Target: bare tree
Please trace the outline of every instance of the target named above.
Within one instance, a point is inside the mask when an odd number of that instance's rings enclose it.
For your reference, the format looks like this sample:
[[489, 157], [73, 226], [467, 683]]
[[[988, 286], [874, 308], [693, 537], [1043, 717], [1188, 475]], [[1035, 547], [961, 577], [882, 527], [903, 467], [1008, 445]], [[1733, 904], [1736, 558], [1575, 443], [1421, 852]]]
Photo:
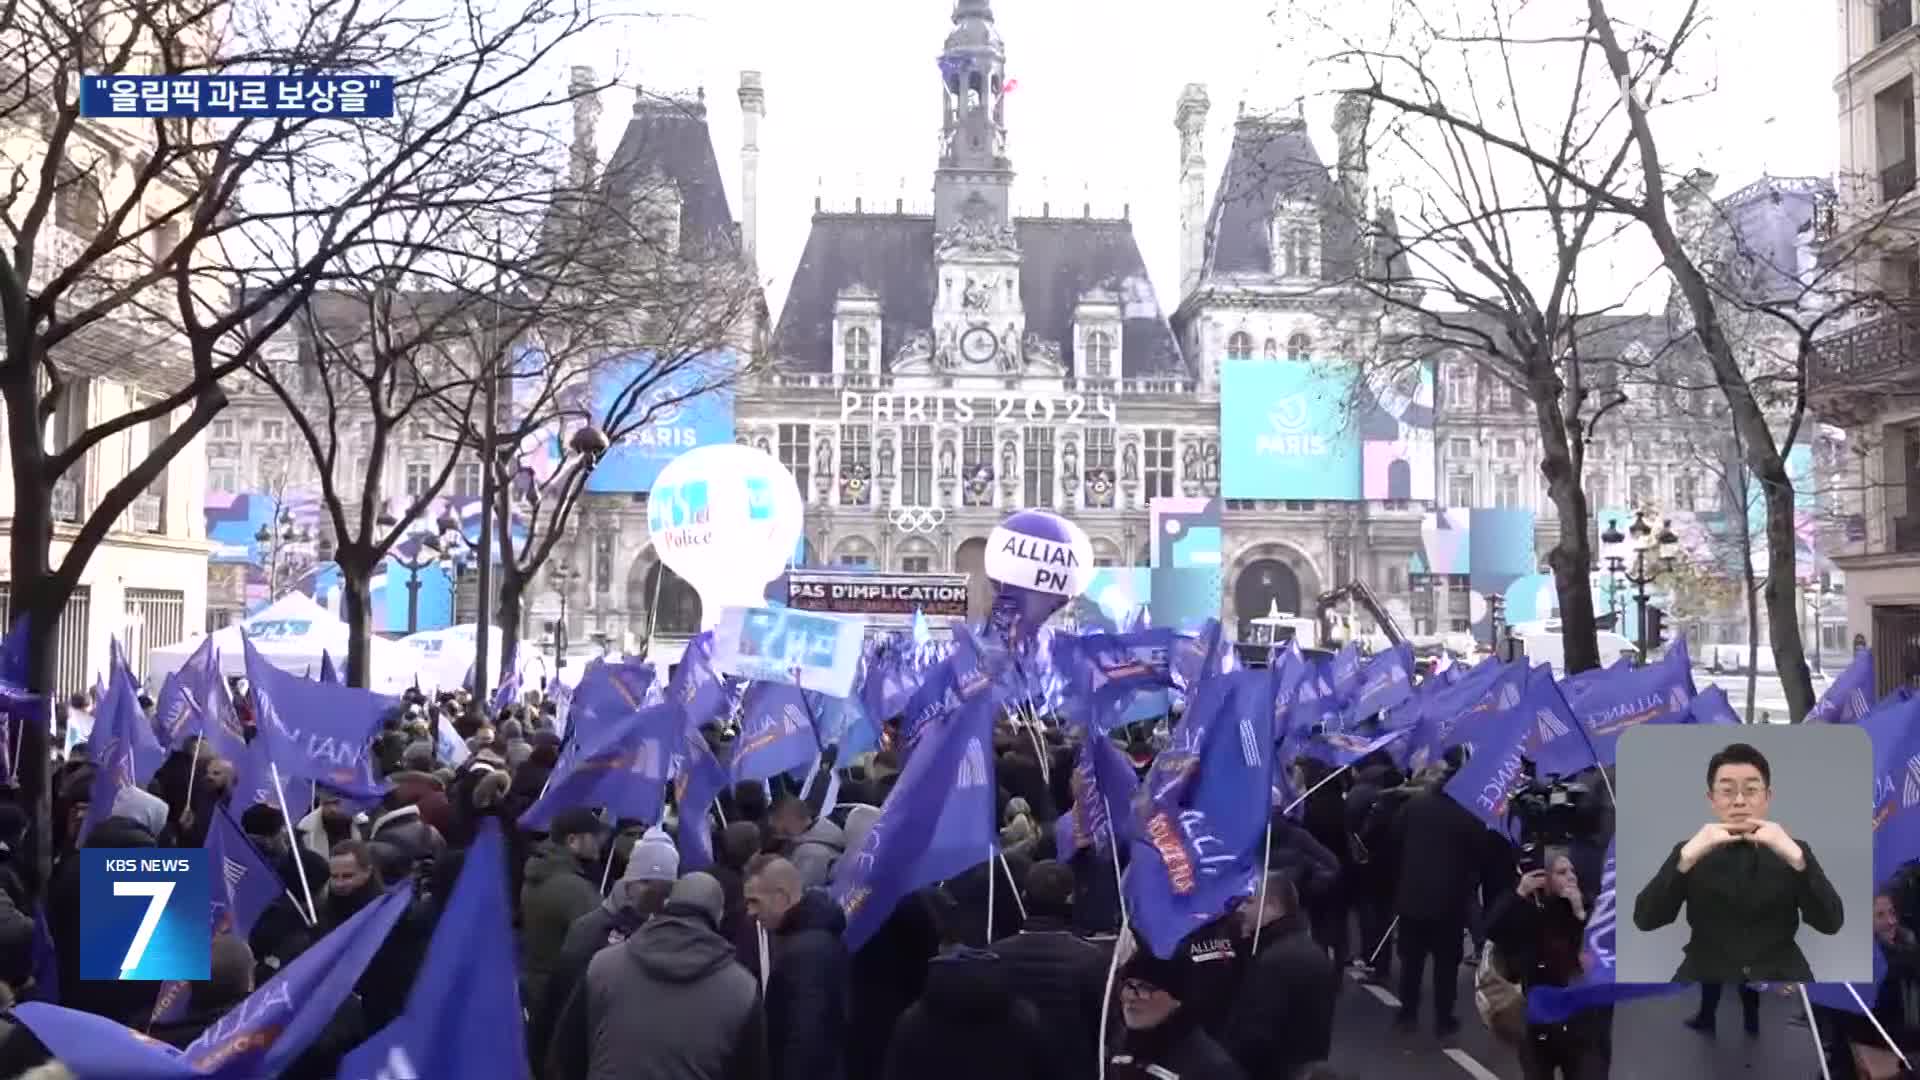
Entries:
[[594, 182], [576, 170], [576, 187], [550, 209], [539, 251], [515, 270], [509, 293], [517, 320], [526, 329], [521, 353], [492, 355], [494, 369], [480, 376], [492, 403], [466, 409], [457, 393], [437, 400], [441, 419], [490, 471], [492, 502], [483, 518], [494, 532], [491, 557], [499, 577], [495, 612], [503, 634], [502, 668], [516, 653], [527, 591], [565, 533], [596, 465], [611, 447], [646, 438], [655, 423], [704, 396], [728, 390], [759, 363], [767, 316], [762, 290], [733, 233], [705, 237], [681, 231], [679, 194], [670, 178], [637, 165]]
[[[1530, 403], [1540, 442], [1540, 468], [1561, 532], [1548, 557], [1560, 606], [1567, 671], [1580, 672], [1599, 665], [1591, 575], [1590, 509], [1582, 484], [1587, 448], [1601, 422], [1627, 399], [1616, 384], [1594, 379], [1594, 367], [1617, 351], [1623, 317], [1616, 301], [1583, 300], [1576, 282], [1603, 264], [1595, 254], [1617, 235], [1620, 221], [1606, 201], [1594, 195], [1627, 185], [1631, 141], [1608, 126], [1618, 113], [1617, 93], [1591, 42], [1559, 42], [1553, 68], [1564, 90], [1554, 95], [1523, 94], [1518, 87], [1533, 77], [1514, 50], [1516, 14], [1497, 3], [1482, 23], [1453, 12], [1443, 19], [1415, 0], [1399, 0], [1379, 41], [1343, 36], [1327, 63], [1362, 76], [1344, 100], [1365, 101], [1370, 111], [1369, 150], [1401, 176], [1376, 219], [1365, 227], [1367, 253], [1354, 266], [1354, 279], [1387, 308], [1372, 380], [1396, 377], [1394, 369], [1428, 362], [1436, 350], [1458, 350], [1487, 377], [1512, 386]], [[1525, 154], [1506, 151], [1476, 133], [1494, 130]]]
[[[526, 85], [563, 43], [604, 26], [616, 13], [563, 0], [528, 0], [499, 11], [470, 1], [433, 9], [366, 8], [317, 0], [291, 5], [253, 0], [46, 0], [0, 8], [0, 116], [9, 128], [0, 214], [9, 242], [0, 255], [0, 318], [8, 329], [0, 370], [14, 498], [9, 544], [13, 610], [31, 619], [28, 682], [39, 693], [54, 689], [54, 627], [86, 564], [116, 522], [227, 404], [219, 380], [249, 363], [327, 276], [339, 255], [367, 241], [392, 214], [449, 198], [446, 170], [423, 167], [444, 160], [484, 160], [496, 137], [548, 103]], [[77, 89], [83, 73], [256, 74], [265, 71], [378, 75], [392, 79], [398, 108], [392, 118], [144, 119], [97, 122], [80, 118]], [[52, 494], [106, 440], [145, 425], [164, 425], [148, 452], [91, 504], [55, 559]], [[46, 437], [47, 428], [82, 377], [108, 373], [119, 358], [138, 355], [147, 362], [134, 378], [154, 394], [151, 403]], [[22, 747], [27, 797], [45, 809], [44, 734], [30, 731]]]

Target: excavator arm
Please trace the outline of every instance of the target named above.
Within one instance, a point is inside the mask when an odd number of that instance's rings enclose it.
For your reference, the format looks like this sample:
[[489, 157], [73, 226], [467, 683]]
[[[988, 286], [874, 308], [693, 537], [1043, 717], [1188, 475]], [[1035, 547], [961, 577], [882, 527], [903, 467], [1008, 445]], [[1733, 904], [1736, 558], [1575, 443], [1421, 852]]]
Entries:
[[1333, 640], [1331, 616], [1334, 609], [1341, 601], [1350, 599], [1359, 604], [1375, 622], [1391, 643], [1397, 645], [1405, 640], [1405, 634], [1364, 581], [1353, 581], [1321, 595], [1317, 601], [1317, 614], [1323, 638]]

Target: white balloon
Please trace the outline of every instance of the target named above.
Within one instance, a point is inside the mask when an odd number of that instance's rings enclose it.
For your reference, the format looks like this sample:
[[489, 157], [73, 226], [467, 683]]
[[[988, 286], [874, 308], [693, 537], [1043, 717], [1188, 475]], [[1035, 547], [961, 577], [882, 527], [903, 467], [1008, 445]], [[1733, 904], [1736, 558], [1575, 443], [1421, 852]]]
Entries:
[[793, 475], [771, 455], [751, 447], [729, 443], [697, 447], [670, 461], [654, 481], [649, 498], [649, 533], [658, 558], [691, 586], [701, 598], [703, 629], [715, 626], [724, 607], [765, 607], [765, 586], [786, 570], [802, 532], [804, 503]]

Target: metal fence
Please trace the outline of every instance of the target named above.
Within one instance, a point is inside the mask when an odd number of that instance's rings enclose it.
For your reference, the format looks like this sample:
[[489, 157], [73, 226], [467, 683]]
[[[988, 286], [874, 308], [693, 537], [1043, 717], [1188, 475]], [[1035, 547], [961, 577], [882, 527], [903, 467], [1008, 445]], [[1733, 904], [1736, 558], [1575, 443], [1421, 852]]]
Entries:
[[[76, 587], [69, 601], [62, 611], [56, 626], [56, 691], [62, 697], [90, 688], [89, 677], [88, 630], [90, 619], [91, 598], [89, 586], [81, 585]], [[12, 627], [10, 582], [0, 582], [0, 623]]]
[[1884, 696], [1901, 687], [1920, 687], [1920, 606], [1901, 605], [1897, 606], [1875, 606], [1872, 610], [1872, 645], [1877, 686], [1876, 698]]
[[182, 641], [185, 637], [185, 594], [178, 590], [127, 588], [124, 642], [129, 663], [137, 679], [144, 684], [148, 674], [148, 659], [152, 650]]

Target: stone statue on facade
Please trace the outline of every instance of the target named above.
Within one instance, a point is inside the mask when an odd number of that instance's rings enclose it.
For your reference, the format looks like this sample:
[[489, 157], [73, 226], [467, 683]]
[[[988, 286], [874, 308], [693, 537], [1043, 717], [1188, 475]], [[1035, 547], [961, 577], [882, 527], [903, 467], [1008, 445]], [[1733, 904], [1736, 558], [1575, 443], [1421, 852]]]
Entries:
[[950, 441], [943, 441], [940, 452], [939, 465], [939, 475], [942, 480], [953, 479], [955, 475], [955, 453], [954, 444]]
[[992, 293], [997, 281], [991, 274], [983, 278], [968, 274], [963, 291], [963, 309], [970, 314], [985, 314], [991, 310], [993, 297]]
[[958, 365], [958, 330], [954, 325], [949, 324], [941, 328], [939, 342], [934, 351], [935, 367], [941, 371], [953, 371]]
[[1138, 482], [1139, 477], [1139, 466], [1137, 445], [1131, 441], [1124, 445], [1122, 452], [1122, 481], [1128, 483]]
[[1189, 478], [1198, 478], [1200, 474], [1201, 449], [1198, 443], [1189, 442], [1185, 447], [1182, 455], [1183, 475]]
[[883, 436], [879, 442], [877, 453], [879, 476], [883, 478], [891, 478], [894, 474], [894, 450], [892, 441], [890, 437]]
[[1011, 478], [1016, 475], [1018, 462], [1016, 445], [1013, 439], [1009, 438], [1004, 441], [1002, 446], [1000, 475], [1004, 478]]
[[897, 351], [891, 370], [897, 374], [922, 374], [930, 370], [933, 365], [934, 350], [930, 332], [921, 330], [910, 335]]
[[1077, 444], [1070, 441], [1064, 445], [1061, 455], [1061, 475], [1064, 486], [1070, 489], [1076, 487], [1079, 480]]
[[832, 455], [832, 446], [830, 440], [823, 438], [817, 442], [815, 465], [816, 474], [822, 477], [827, 477], [831, 475]]

